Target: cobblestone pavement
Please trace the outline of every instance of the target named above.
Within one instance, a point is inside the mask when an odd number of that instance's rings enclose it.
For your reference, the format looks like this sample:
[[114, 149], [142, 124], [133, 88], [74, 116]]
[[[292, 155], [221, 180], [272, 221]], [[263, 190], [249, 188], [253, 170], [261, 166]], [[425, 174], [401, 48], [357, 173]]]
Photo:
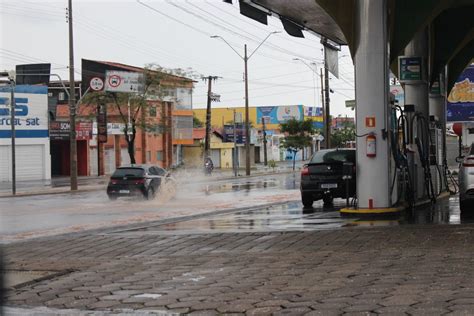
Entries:
[[114, 312], [135, 311], [131, 313], [166, 311], [191, 315], [240, 314], [255, 315], [369, 315], [373, 314], [396, 315], [474, 315], [474, 226], [413, 225], [409, 226], [300, 232], [269, 232], [165, 235], [159, 234], [82, 234], [59, 236], [5, 245], [8, 270], [43, 270], [64, 272], [58, 276], [14, 289], [8, 292], [7, 305], [14, 307], [41, 307], [62, 310], [80, 310]]

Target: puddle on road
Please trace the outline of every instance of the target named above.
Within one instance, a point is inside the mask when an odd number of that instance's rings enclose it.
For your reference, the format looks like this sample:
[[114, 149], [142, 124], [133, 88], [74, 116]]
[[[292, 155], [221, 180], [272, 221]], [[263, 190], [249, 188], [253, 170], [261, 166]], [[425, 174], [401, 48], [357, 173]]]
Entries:
[[205, 186], [205, 190], [207, 194], [218, 193], [232, 192], [241, 191], [249, 191], [253, 189], [257, 189], [274, 188], [278, 186], [280, 182], [275, 179], [268, 179], [270, 180], [258, 181], [248, 181], [244, 183], [233, 182], [229, 183], [220, 184], [212, 184]]
[[300, 202], [293, 202], [282, 205], [247, 211], [241, 211], [210, 216], [206, 216], [178, 222], [146, 227], [127, 232], [154, 234], [189, 234], [212, 233], [249, 232], [290, 231], [328, 230], [333, 229], [383, 227], [418, 224], [419, 225], [474, 223], [474, 218], [465, 218], [460, 215], [457, 197], [438, 201], [436, 205], [423, 208], [416, 211], [414, 216], [407, 216], [407, 214], [389, 218], [385, 217], [370, 218], [366, 217], [341, 217], [339, 209], [345, 206], [344, 200], [336, 199], [334, 207], [323, 207], [321, 201], [315, 202], [313, 209], [303, 209]]

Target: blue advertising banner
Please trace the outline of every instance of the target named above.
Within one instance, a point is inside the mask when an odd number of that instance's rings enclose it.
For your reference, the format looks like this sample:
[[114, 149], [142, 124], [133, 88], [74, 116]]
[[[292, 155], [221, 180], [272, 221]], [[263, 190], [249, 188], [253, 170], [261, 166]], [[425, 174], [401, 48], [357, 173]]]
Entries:
[[268, 117], [267, 124], [279, 124], [287, 121], [292, 118], [299, 120], [303, 120], [304, 114], [303, 109], [303, 105], [293, 105], [289, 106], [271, 106], [257, 107], [257, 122], [261, 122], [262, 117]]
[[461, 122], [474, 121], [474, 65], [467, 67], [460, 76], [455, 84], [448, 97], [447, 108], [447, 122]]

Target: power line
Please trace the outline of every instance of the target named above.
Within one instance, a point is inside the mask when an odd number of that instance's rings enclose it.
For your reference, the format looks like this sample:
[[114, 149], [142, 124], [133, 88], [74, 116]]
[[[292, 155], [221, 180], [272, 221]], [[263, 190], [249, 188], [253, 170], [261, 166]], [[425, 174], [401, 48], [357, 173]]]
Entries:
[[[210, 20], [203, 17], [197, 14], [192, 11], [174, 3], [169, 0], [166, 0], [167, 3], [205, 22], [213, 25], [235, 35], [243, 38], [257, 43], [262, 41], [254, 35], [248, 32], [240, 30], [248, 34], [253, 37], [250, 37], [239, 32], [233, 30], [223, 25]], [[308, 58], [307, 56], [303, 56], [297, 53], [283, 48], [277, 45], [272, 43], [268, 43], [267, 46], [272, 48], [284, 54], [292, 56], [299, 56], [303, 58]], [[218, 17], [188, 2], [187, 3], [195, 7], [209, 15], [221, 21], [230, 26], [235, 28], [240, 29], [240, 28], [226, 21], [225, 21]]]

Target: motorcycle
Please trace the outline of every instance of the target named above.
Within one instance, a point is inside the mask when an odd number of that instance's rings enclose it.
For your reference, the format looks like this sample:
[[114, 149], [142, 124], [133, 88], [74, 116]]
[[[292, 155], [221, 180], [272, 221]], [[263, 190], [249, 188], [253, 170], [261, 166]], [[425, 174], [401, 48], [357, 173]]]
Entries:
[[213, 165], [212, 161], [208, 160], [207, 160], [204, 165], [204, 173], [207, 175], [211, 175], [211, 174], [213, 170]]

